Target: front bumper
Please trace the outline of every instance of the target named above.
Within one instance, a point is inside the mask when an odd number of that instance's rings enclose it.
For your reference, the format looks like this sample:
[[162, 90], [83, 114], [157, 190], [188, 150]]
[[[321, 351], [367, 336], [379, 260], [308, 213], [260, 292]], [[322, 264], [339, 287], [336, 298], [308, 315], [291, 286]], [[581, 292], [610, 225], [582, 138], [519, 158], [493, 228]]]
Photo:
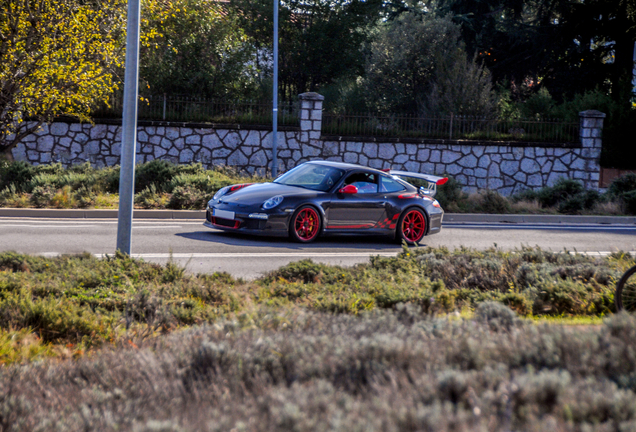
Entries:
[[281, 236], [287, 236], [289, 233], [288, 229], [291, 213], [283, 210], [276, 210], [264, 211], [259, 208], [240, 207], [235, 205], [222, 203], [209, 206], [206, 211], [206, 220], [203, 226], [227, 231], [258, 235]]

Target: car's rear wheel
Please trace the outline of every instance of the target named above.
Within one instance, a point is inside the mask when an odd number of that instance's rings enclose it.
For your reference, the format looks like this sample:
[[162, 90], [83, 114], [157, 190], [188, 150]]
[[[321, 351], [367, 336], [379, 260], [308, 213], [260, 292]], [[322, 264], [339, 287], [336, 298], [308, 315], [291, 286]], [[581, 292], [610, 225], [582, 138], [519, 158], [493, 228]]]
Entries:
[[408, 244], [412, 245], [420, 241], [426, 233], [426, 217], [423, 211], [412, 206], [404, 211], [399, 220], [397, 238], [400, 242], [404, 241]]
[[305, 243], [311, 242], [317, 238], [321, 228], [321, 219], [317, 210], [313, 207], [308, 205], [299, 208], [292, 217], [290, 225], [290, 235], [294, 240]]

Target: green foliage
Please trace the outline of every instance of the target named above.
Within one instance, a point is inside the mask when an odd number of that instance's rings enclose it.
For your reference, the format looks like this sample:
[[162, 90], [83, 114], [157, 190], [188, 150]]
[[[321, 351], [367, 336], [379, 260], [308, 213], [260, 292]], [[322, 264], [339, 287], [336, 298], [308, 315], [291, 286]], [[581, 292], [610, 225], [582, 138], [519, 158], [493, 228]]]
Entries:
[[[5, 366], [0, 382], [6, 396], [0, 400], [4, 428], [11, 430], [42, 423], [57, 430], [137, 430], [198, 430], [203, 423], [211, 430], [288, 431], [321, 430], [343, 431], [428, 430], [565, 430], [627, 430], [635, 422], [634, 385], [636, 320], [627, 313], [615, 316], [596, 326], [537, 325], [520, 319], [498, 304], [485, 303], [471, 319], [432, 318], [404, 303], [389, 311], [364, 313], [355, 316], [311, 312], [262, 309], [148, 341], [130, 337], [117, 347], [77, 361], [42, 361], [16, 366]], [[9, 338], [28, 344], [28, 334], [13, 332], [0, 335], [0, 349], [5, 353], [17, 344]], [[139, 301], [134, 315], [148, 313], [151, 297]], [[45, 350], [40, 350], [35, 358], [42, 358]]]
[[7, 188], [10, 184], [14, 184], [15, 190], [19, 192], [23, 191], [35, 174], [35, 170], [33, 166], [23, 161], [16, 161], [12, 162], [4, 162], [0, 167], [0, 190]]
[[200, 209], [205, 208], [205, 205], [210, 198], [210, 194], [193, 186], [176, 186], [172, 192], [168, 207], [176, 209]]
[[433, 117], [441, 115], [450, 115], [475, 116], [491, 118], [495, 111], [495, 94], [493, 90], [489, 71], [482, 65], [477, 64], [475, 60], [469, 61], [465, 52], [461, 47], [439, 56], [436, 62], [435, 76], [429, 93], [419, 100], [420, 109], [423, 114]]
[[[383, 4], [380, 0], [360, 1], [333, 0], [335, 1], [313, 0], [305, 1], [294, 0], [280, 4], [279, 20], [280, 48], [281, 54], [279, 76], [281, 92], [285, 98], [291, 99], [306, 91], [316, 91], [319, 87], [332, 84], [341, 80], [355, 79], [364, 73], [364, 44], [369, 40], [372, 28], [380, 20]], [[273, 9], [267, 0], [231, 0], [229, 5], [245, 32], [257, 49], [271, 50], [273, 30]], [[262, 69], [268, 59], [257, 59]]]
[[510, 212], [511, 208], [510, 202], [504, 197], [495, 191], [486, 190], [478, 195], [478, 199], [477, 210], [480, 212], [490, 214], [505, 214]]
[[439, 18], [413, 13], [405, 13], [381, 27], [371, 45], [369, 58], [366, 70], [366, 84], [371, 106], [376, 110], [382, 112], [398, 112], [402, 111], [417, 112], [428, 95], [433, 84], [440, 59], [460, 49], [459, 36], [459, 27], [452, 23], [450, 17]]
[[467, 198], [467, 194], [462, 191], [463, 186], [453, 177], [444, 175], [449, 179], [444, 185], [437, 187], [437, 192], [435, 197], [440, 203], [442, 207], [445, 211], [452, 212], [459, 210]]
[[541, 189], [537, 195], [542, 205], [549, 207], [552, 206], [558, 206], [560, 211], [567, 213], [575, 213], [578, 211], [591, 208], [599, 199], [601, 196], [593, 191], [586, 191], [580, 182], [572, 179], [561, 178], [551, 187], [546, 187]]
[[619, 197], [627, 193], [631, 192], [636, 191], [636, 174], [632, 173], [628, 173], [613, 180], [609, 186], [607, 192], [610, 196]]
[[2, 3], [2, 14], [0, 20], [0, 77], [3, 95], [0, 101], [0, 151], [8, 151], [23, 137], [37, 130], [43, 122], [49, 122], [56, 116], [65, 115], [87, 120], [92, 105], [96, 103], [107, 103], [110, 96], [117, 87], [114, 70], [122, 65], [123, 55], [120, 45], [123, 23], [119, 17], [124, 4], [117, 0], [106, 0], [98, 2], [35, 0], [37, 1], [7, 0]]
[[165, 160], [160, 159], [156, 159], [146, 163], [138, 165], [135, 169], [135, 192], [138, 193], [153, 185], [155, 186], [156, 190], [160, 192], [164, 191], [164, 187], [169, 183], [177, 171], [177, 165]]
[[251, 43], [236, 22], [237, 16], [233, 14], [229, 15], [220, 4], [197, 0], [178, 0], [170, 2], [158, 2], [158, 9], [149, 15], [148, 27], [156, 29], [159, 34], [153, 43], [141, 49], [140, 77], [144, 84], [144, 91], [157, 95], [165, 94], [237, 99], [258, 97], [258, 84], [259, 74], [263, 72], [256, 63], [257, 57], [256, 47]]
[[[7, 182], [7, 186], [0, 190], [0, 206], [19, 207], [87, 208], [103, 206], [113, 206], [113, 199], [108, 194], [118, 194], [120, 167], [93, 168], [89, 163], [78, 165], [65, 169], [59, 164], [31, 166], [23, 162], [12, 162], [1, 165], [2, 181]], [[161, 160], [156, 160], [136, 166], [136, 190], [142, 189], [135, 196], [135, 204], [140, 207], [150, 209], [172, 208], [177, 209], [203, 209], [209, 197], [222, 187], [233, 184], [268, 180], [257, 177], [245, 177], [228, 167], [216, 167], [212, 170], [206, 170], [201, 163], [186, 165], [177, 165]]]

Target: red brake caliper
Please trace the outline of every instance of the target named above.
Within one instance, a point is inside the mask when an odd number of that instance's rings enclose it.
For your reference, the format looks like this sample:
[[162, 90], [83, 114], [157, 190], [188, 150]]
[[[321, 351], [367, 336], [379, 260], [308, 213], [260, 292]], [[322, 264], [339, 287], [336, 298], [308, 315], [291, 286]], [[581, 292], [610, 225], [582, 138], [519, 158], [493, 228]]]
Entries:
[[312, 210], [308, 209], [304, 209], [299, 215], [297, 219], [296, 225], [296, 229], [298, 236], [305, 240], [312, 239], [315, 228], [315, 224], [316, 216]]

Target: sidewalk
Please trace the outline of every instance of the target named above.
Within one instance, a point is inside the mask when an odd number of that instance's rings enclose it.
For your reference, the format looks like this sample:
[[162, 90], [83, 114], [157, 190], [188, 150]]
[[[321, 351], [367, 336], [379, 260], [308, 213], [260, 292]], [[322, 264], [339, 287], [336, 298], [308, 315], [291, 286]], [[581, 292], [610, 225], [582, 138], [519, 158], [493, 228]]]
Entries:
[[[492, 214], [467, 214], [445, 213], [444, 218], [444, 224], [494, 223], [525, 224], [601, 224], [636, 225], [636, 216], [587, 216], [565, 215], [524, 215]], [[23, 218], [71, 218], [90, 219], [109, 218], [113, 219], [118, 217], [118, 211], [110, 209], [85, 209], [24, 209], [0, 208], [0, 217]], [[135, 209], [132, 217], [138, 219], [205, 219], [205, 211], [201, 210], [147, 210]]]

